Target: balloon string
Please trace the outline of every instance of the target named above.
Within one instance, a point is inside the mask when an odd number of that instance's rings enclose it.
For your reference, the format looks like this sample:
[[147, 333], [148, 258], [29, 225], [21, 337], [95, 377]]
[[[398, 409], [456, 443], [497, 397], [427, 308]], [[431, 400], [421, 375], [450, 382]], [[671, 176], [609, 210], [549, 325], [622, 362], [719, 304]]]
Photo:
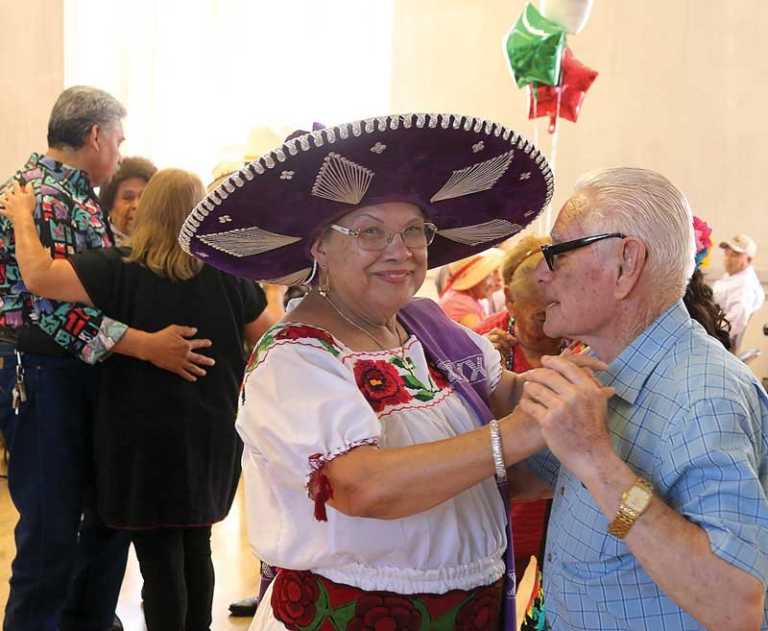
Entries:
[[[539, 128], [538, 105], [538, 93], [535, 87], [535, 82], [529, 85], [530, 94], [527, 100], [528, 106], [532, 103], [533, 115], [533, 144], [544, 154], [543, 146], [539, 144]], [[551, 202], [539, 216], [536, 221], [538, 226], [537, 231], [543, 233], [548, 233], [548, 220], [547, 218], [551, 211], [550, 208]]]
[[[554, 123], [549, 129], [551, 135], [549, 163], [553, 178], [556, 176], [556, 164], [559, 135], [559, 127], [557, 123], [560, 113], [560, 108], [562, 88], [556, 88], [557, 95], [556, 108]], [[543, 226], [543, 232], [547, 234], [549, 233], [554, 222], [552, 202], [550, 203], [542, 214]]]
[[533, 112], [534, 116], [533, 121], [533, 145], [540, 148], [539, 139], [538, 112], [538, 104], [537, 91], [535, 88], [535, 83], [530, 85], [530, 98], [533, 103]]

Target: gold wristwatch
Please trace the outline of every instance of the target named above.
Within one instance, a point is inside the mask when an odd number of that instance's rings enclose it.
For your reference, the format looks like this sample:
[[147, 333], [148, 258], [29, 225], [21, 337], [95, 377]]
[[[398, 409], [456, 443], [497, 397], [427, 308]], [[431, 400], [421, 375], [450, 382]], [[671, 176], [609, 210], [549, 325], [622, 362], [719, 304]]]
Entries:
[[639, 476], [634, 484], [623, 493], [620, 504], [615, 517], [608, 527], [608, 533], [620, 539], [625, 537], [635, 522], [643, 513], [649, 505], [653, 496], [653, 487], [650, 482]]

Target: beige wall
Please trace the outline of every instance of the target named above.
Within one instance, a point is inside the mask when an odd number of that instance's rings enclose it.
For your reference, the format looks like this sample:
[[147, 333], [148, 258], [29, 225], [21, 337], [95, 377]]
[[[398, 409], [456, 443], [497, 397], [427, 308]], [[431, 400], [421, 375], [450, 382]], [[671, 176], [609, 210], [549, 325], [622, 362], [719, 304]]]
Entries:
[[[591, 17], [581, 34], [567, 36], [577, 58], [600, 73], [587, 95], [577, 124], [561, 121], [557, 148], [554, 209], [562, 205], [578, 176], [587, 170], [616, 165], [640, 166], [661, 171], [688, 195], [693, 211], [711, 224], [714, 238], [724, 238], [739, 231], [749, 232], [763, 249], [755, 264], [764, 282], [768, 279], [768, 194], [765, 189], [768, 139], [768, 122], [762, 113], [768, 98], [768, 58], [764, 53], [764, 28], [768, 21], [768, 2], [758, 0], [595, 0]], [[524, 7], [524, 0], [396, 0], [392, 102], [394, 111], [439, 111], [467, 113], [497, 120], [534, 139], [534, 124], [527, 119], [527, 94], [513, 83], [502, 52], [502, 39]], [[761, 334], [762, 322], [768, 322], [768, 307], [753, 318], [743, 346], [762, 348], [764, 356], [752, 364], [758, 374], [768, 376], [768, 339]], [[549, 156], [551, 149], [544, 119], [538, 119], [540, 145]], [[721, 274], [722, 258], [716, 247], [711, 257], [710, 278]]]
[[63, 88], [64, 81], [63, 36], [63, 0], [0, 0], [0, 22], [2, 29], [0, 40], [0, 138], [0, 182], [20, 167], [32, 151], [45, 151], [47, 124], [51, 106]]
[[[591, 169], [619, 165], [641, 166], [661, 171], [688, 195], [695, 213], [705, 218], [720, 238], [739, 230], [750, 231], [767, 252], [759, 268], [768, 278], [768, 197], [764, 189], [768, 124], [762, 111], [768, 98], [768, 57], [764, 54], [763, 32], [768, 20], [768, 3], [763, 0], [595, 0], [591, 18], [583, 32], [567, 38], [578, 59], [601, 73], [587, 94], [578, 124], [561, 120], [557, 150], [555, 208], [561, 205], [579, 174]], [[393, 111], [425, 110], [469, 113], [504, 122], [533, 139], [534, 124], [527, 119], [527, 94], [511, 80], [502, 51], [502, 38], [523, 9], [524, 0], [397, 0], [392, 95]], [[550, 149], [544, 119], [538, 119], [539, 137], [548, 156]], [[720, 267], [720, 256], [715, 254], [712, 268]]]

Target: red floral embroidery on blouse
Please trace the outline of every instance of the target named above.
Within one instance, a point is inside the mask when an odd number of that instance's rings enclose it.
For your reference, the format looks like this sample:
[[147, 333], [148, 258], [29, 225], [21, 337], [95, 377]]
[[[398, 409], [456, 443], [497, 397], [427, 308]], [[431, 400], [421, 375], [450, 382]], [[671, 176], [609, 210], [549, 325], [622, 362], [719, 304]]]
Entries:
[[335, 346], [335, 342], [332, 336], [326, 331], [315, 327], [303, 325], [289, 326], [283, 328], [274, 335], [274, 339], [278, 340], [283, 339], [293, 340], [305, 338], [314, 338], [323, 341], [332, 346]]
[[435, 385], [439, 390], [445, 389], [449, 386], [449, 382], [442, 370], [441, 370], [430, 362], [428, 365], [429, 374]]
[[380, 360], [359, 360], [354, 367], [354, 373], [358, 387], [376, 413], [382, 411], [385, 407], [409, 402], [412, 398], [411, 394], [404, 388], [403, 380], [395, 367], [386, 361]]

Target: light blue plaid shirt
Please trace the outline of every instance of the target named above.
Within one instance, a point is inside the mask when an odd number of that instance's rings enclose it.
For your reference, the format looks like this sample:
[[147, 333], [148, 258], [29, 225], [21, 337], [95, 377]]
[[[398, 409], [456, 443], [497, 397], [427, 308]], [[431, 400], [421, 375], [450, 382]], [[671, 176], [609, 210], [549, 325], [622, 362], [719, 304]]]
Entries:
[[[657, 493], [674, 509], [707, 532], [713, 552], [768, 584], [768, 396], [749, 370], [690, 318], [681, 301], [667, 310], [617, 357], [600, 379], [617, 390], [609, 403], [608, 423], [616, 451], [634, 471], [652, 481]], [[544, 567], [544, 586], [548, 628], [555, 630], [614, 630], [673, 631], [705, 628], [662, 593], [621, 540], [607, 534], [608, 521], [583, 485], [547, 451], [528, 460], [534, 470], [554, 487], [554, 499], [548, 531]], [[764, 610], [762, 629], [768, 629], [768, 616]]]

